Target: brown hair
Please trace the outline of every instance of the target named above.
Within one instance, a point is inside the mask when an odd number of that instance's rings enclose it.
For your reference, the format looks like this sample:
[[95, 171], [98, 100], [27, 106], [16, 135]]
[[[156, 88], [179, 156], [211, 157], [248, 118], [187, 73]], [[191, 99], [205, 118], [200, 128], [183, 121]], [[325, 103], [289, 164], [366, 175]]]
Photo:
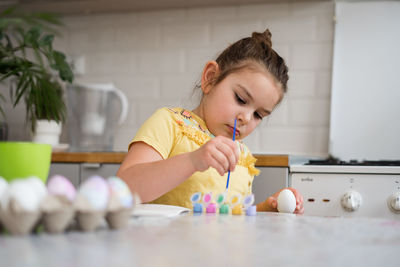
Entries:
[[287, 91], [287, 82], [289, 78], [288, 73], [288, 69], [283, 58], [274, 50], [272, 48], [271, 33], [267, 28], [263, 33], [253, 32], [251, 37], [244, 38], [232, 44], [228, 47], [217, 57], [216, 62], [218, 63], [220, 72], [218, 76], [211, 82], [215, 86], [230, 74], [246, 67], [254, 67], [254, 63], [257, 63], [265, 68], [281, 85], [284, 93]]

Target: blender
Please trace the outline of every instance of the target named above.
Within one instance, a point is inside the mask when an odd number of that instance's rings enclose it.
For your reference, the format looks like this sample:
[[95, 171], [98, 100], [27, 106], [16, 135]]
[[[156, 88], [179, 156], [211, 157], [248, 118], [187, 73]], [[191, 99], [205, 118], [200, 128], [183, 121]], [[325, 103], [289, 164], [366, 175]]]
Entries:
[[115, 87], [113, 83], [82, 83], [67, 86], [67, 96], [68, 120], [70, 151], [113, 151], [114, 136], [117, 127], [125, 121], [128, 111], [128, 101], [126, 95], [119, 89]]

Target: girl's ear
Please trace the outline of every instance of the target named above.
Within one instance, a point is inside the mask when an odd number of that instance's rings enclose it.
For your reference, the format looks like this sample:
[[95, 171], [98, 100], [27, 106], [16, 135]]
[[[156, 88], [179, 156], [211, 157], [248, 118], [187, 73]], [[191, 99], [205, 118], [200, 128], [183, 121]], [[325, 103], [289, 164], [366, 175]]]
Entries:
[[211, 90], [214, 79], [217, 77], [219, 71], [219, 67], [217, 62], [215, 61], [208, 61], [205, 65], [205, 66], [202, 73], [201, 80], [201, 87], [204, 94], [207, 94]]

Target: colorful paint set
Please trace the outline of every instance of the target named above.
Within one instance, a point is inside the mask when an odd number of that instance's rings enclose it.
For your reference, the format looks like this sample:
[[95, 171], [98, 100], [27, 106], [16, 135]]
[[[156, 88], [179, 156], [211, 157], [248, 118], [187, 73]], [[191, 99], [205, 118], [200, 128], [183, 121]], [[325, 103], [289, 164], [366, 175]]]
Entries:
[[217, 195], [214, 203], [213, 197], [211, 192], [207, 193], [202, 196], [202, 192], [197, 192], [191, 196], [191, 200], [193, 207], [193, 213], [200, 214], [205, 210], [206, 213], [213, 214], [219, 213], [220, 214], [224, 214], [241, 215], [245, 214], [249, 216], [256, 216], [256, 206], [253, 205], [254, 201], [254, 196], [253, 194], [245, 196], [242, 201], [242, 195], [236, 195], [232, 196], [229, 202], [226, 201], [227, 196], [226, 193], [221, 193]]

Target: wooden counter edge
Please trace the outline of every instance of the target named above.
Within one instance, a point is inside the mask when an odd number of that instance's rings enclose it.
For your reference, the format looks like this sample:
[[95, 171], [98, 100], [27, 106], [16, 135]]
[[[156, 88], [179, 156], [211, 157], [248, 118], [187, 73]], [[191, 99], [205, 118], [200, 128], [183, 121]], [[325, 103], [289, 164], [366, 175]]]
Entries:
[[118, 163], [118, 164], [122, 162], [127, 153], [125, 152], [52, 152], [52, 163], [109, 163]]
[[287, 155], [267, 155], [255, 154], [253, 155], [256, 159], [257, 157], [257, 160], [255, 164], [256, 167], [288, 167], [289, 165], [289, 156]]
[[[126, 155], [126, 152], [52, 152], [52, 162], [55, 163], [114, 163], [118, 164], [121, 163]], [[289, 155], [269, 155], [253, 154], [257, 158], [256, 167], [289, 167]]]

